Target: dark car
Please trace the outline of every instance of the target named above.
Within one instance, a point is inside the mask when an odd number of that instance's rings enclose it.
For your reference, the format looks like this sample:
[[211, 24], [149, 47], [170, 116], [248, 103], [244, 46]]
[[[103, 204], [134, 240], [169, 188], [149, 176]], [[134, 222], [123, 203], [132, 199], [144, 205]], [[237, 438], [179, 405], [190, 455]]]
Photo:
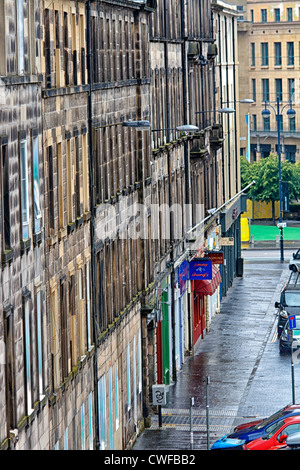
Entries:
[[211, 448], [211, 450], [223, 450], [231, 448], [234, 449], [234, 448], [239, 449], [245, 444], [256, 439], [263, 437], [268, 435], [270, 427], [274, 425], [275, 422], [280, 421], [286, 417], [300, 415], [300, 404], [295, 405], [289, 405], [281, 409], [269, 417], [264, 419], [258, 422], [256, 420], [254, 425], [253, 422], [246, 423], [249, 425], [245, 427], [239, 427], [239, 426], [235, 428], [233, 433], [228, 434], [224, 436], [220, 439], [215, 442]]
[[295, 316], [295, 328], [291, 329], [289, 324], [289, 320], [287, 320], [280, 336], [279, 346], [280, 352], [290, 352], [300, 348], [300, 316]]
[[280, 298], [280, 302], [275, 302], [275, 308], [277, 308], [278, 320], [277, 330], [279, 338], [289, 316], [290, 315], [296, 314], [300, 315], [300, 285], [292, 283], [288, 283], [282, 289]]

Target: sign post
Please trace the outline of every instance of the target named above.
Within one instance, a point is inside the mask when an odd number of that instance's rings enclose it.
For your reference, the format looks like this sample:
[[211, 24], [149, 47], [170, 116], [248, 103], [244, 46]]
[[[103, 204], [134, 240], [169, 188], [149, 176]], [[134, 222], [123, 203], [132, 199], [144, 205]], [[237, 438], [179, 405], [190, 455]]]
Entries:
[[167, 388], [165, 384], [157, 384], [152, 386], [153, 405], [157, 405], [158, 407], [159, 426], [161, 429], [162, 425], [162, 411], [161, 406], [167, 404]]

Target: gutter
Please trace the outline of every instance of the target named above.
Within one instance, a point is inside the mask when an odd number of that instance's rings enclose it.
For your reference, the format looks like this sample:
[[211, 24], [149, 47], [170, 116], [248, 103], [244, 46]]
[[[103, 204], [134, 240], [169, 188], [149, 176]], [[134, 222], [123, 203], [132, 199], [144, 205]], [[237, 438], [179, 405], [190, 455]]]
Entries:
[[95, 228], [95, 209], [93, 183], [93, 136], [92, 121], [93, 117], [92, 106], [92, 81], [91, 58], [91, 0], [88, 0], [87, 5], [87, 59], [88, 81], [88, 123], [89, 145], [89, 182], [90, 210], [91, 214], [90, 225], [91, 252], [92, 290], [92, 307], [93, 323], [94, 345], [94, 365], [93, 369], [94, 375], [94, 401], [95, 423], [95, 436], [96, 450], [100, 450], [99, 418], [98, 405], [98, 369], [97, 365], [98, 349], [98, 337], [96, 315], [96, 300], [95, 277], [95, 244], [94, 240]]

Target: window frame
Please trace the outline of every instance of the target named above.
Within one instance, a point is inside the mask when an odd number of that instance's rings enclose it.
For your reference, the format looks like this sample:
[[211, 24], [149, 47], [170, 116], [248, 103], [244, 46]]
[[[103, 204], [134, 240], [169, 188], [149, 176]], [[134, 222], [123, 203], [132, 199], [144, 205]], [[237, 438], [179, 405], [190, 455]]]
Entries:
[[282, 64], [282, 46], [281, 42], [274, 42], [274, 58], [275, 56], [274, 62], [275, 66], [281, 66]]
[[264, 67], [269, 66], [269, 47], [268, 42], [261, 42], [261, 66]]
[[29, 185], [28, 174], [28, 161], [27, 142], [26, 133], [23, 131], [19, 133], [19, 153], [20, 175], [20, 212], [21, 234], [21, 238], [24, 242], [30, 238], [29, 233], [29, 206], [28, 189]]
[[294, 66], [295, 64], [295, 59], [294, 46], [294, 42], [292, 41], [288, 41], [287, 44], [287, 65], [290, 66]]

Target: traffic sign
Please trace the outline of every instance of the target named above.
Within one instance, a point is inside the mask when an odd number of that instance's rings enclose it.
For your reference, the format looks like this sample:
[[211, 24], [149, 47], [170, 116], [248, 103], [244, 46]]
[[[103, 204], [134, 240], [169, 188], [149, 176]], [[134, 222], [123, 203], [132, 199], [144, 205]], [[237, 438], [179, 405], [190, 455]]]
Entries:
[[294, 315], [290, 315], [288, 319], [289, 323], [289, 329], [295, 329], [296, 327], [296, 316]]

